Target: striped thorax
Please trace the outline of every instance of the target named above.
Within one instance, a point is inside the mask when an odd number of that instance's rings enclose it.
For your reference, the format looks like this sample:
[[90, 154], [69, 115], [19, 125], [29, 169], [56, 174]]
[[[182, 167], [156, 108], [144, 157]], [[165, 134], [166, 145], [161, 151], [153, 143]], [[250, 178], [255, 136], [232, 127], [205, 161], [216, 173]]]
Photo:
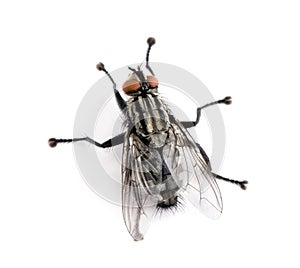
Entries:
[[158, 148], [164, 145], [168, 134], [167, 134], [170, 127], [170, 123], [168, 109], [166, 105], [157, 92], [158, 82], [154, 76], [145, 76], [143, 72], [140, 70], [131, 69], [133, 72], [127, 81], [123, 85], [123, 90], [127, 95], [131, 96], [127, 103], [126, 118], [129, 126], [133, 132], [144, 140], [148, 142], [150, 147]]

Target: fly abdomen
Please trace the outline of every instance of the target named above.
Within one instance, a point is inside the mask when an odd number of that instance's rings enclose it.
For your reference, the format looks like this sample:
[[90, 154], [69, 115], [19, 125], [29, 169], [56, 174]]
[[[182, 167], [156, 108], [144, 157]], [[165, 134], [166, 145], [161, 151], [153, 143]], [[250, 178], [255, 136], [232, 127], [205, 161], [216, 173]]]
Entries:
[[178, 196], [176, 195], [174, 195], [170, 197], [166, 199], [165, 199], [157, 204], [157, 207], [163, 209], [168, 209], [174, 207], [176, 207], [178, 202]]

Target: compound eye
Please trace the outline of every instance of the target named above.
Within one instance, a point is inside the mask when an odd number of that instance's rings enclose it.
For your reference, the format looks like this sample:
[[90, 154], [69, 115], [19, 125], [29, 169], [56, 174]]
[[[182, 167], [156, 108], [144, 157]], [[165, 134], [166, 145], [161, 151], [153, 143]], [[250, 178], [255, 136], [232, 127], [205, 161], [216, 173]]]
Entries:
[[150, 86], [154, 88], [155, 87], [157, 87], [159, 83], [156, 77], [152, 76], [147, 76], [147, 80]]
[[122, 87], [124, 92], [127, 93], [132, 93], [138, 91], [138, 90], [141, 86], [140, 82], [138, 80], [134, 79], [130, 79], [128, 80], [124, 83]]

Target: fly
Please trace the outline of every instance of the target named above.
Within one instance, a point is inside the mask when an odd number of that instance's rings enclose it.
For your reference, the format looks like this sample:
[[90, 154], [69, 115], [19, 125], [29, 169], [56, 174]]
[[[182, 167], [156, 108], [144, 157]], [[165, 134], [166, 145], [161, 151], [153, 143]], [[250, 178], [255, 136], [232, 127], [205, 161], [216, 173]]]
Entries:
[[149, 56], [151, 48], [155, 43], [155, 39], [151, 37], [147, 39], [148, 47], [146, 55], [146, 68], [149, 73], [144, 72], [140, 67], [134, 68], [128, 67], [131, 72], [129, 79], [124, 83], [122, 88], [129, 100], [124, 100], [117, 89], [115, 81], [101, 62], [97, 64], [97, 69], [106, 73], [113, 85], [114, 95], [118, 105], [125, 118], [125, 132], [105, 141], [100, 143], [88, 137], [68, 139], [61, 139], [51, 138], [48, 142], [50, 147], [54, 147], [59, 143], [85, 141], [101, 148], [107, 148], [118, 145], [123, 144], [122, 169], [122, 208], [124, 220], [129, 233], [137, 241], [142, 240], [152, 218], [158, 210], [167, 210], [175, 208], [180, 204], [180, 198], [185, 198], [189, 200], [205, 214], [212, 218], [217, 218], [222, 212], [223, 208], [222, 197], [216, 179], [223, 180], [238, 185], [245, 191], [247, 182], [229, 179], [214, 173], [211, 167], [209, 158], [201, 146], [191, 136], [188, 129], [196, 126], [199, 122], [202, 109], [218, 104], [231, 104], [231, 97], [226, 97], [220, 100], [209, 103], [197, 109], [195, 121], [178, 121], [159, 94], [158, 89], [159, 82], [149, 64]]

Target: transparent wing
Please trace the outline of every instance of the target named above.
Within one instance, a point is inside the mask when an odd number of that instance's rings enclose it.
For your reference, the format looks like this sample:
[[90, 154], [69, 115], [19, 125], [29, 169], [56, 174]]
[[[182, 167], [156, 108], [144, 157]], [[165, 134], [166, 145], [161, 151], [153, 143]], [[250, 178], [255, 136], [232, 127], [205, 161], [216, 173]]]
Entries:
[[143, 239], [144, 235], [147, 230], [154, 215], [157, 205], [159, 199], [158, 195], [159, 191], [159, 182], [162, 176], [162, 166], [160, 154], [155, 150], [149, 150], [140, 140], [136, 135], [127, 133], [124, 144], [123, 151], [122, 176], [122, 203], [123, 217], [127, 228], [134, 240], [138, 241]]
[[180, 122], [176, 122], [172, 125], [173, 129], [169, 135], [169, 142], [164, 146], [163, 153], [164, 159], [175, 181], [182, 190], [182, 194], [194, 205], [202, 211], [207, 216], [211, 218], [217, 218], [221, 215], [223, 207], [221, 194], [214, 176], [211, 171], [210, 165], [203, 155], [195, 142], [187, 130], [182, 126]]

